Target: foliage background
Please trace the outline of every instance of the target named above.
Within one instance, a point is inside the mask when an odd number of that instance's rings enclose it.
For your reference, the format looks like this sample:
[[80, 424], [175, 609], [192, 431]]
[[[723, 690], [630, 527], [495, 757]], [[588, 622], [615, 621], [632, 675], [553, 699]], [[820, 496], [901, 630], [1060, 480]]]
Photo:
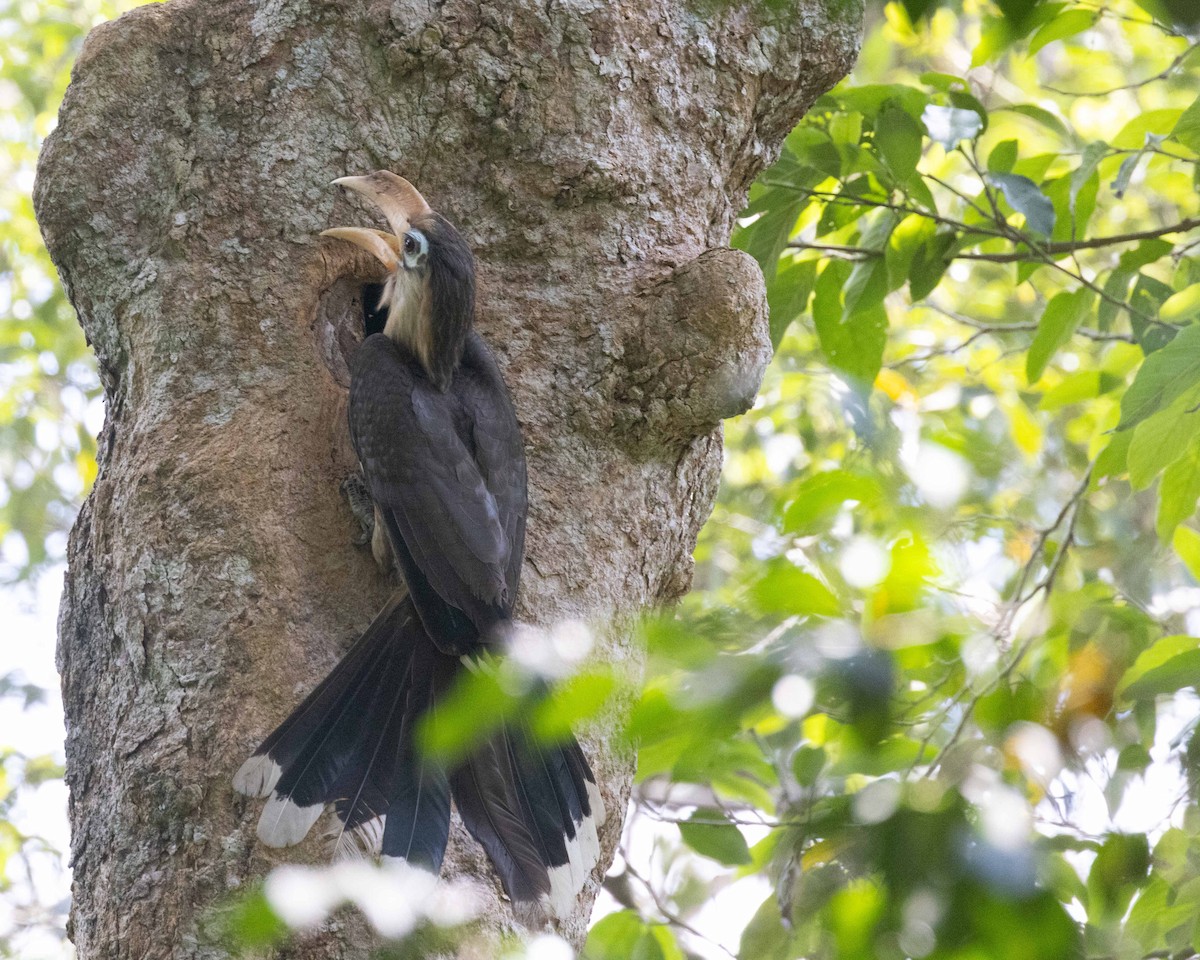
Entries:
[[[728, 425], [724, 489], [697, 552], [696, 590], [680, 607], [646, 623], [651, 665], [628, 729], [640, 749], [639, 783], [621, 854], [606, 882], [587, 957], [899, 958], [1192, 957], [1200, 937], [1200, 754], [1195, 687], [1200, 680], [1200, 524], [1200, 263], [1198, 45], [1188, 3], [970, 0], [948, 6], [909, 0], [870, 9], [863, 53], [854, 75], [817, 105], [755, 188], [735, 244], [757, 256], [767, 277], [777, 355], [754, 412]], [[29, 198], [37, 147], [50, 126], [84, 32], [124, 7], [94, 0], [0, 4], [0, 125], [0, 578], [17, 601], [53, 592], [70, 521], [89, 482], [101, 408], [92, 360], [39, 241]], [[61, 956], [65, 908], [60, 853], [28, 827], [30, 810], [53, 794], [61, 754], [36, 750], [15, 720], [0, 735], [0, 956]], [[345, 874], [285, 876], [236, 907], [226, 933], [242, 945], [270, 942], [324, 915], [287, 912], [285, 900], [333, 904]], [[631, 679], [582, 667], [545, 712], [545, 727], [586, 720]], [[48, 693], [4, 666], [0, 670], [4, 717], [30, 716]], [[545, 958], [565, 955], [562, 942], [546, 936], [512, 951]], [[51, 648], [49, 624], [17, 643]], [[394, 929], [396, 950], [422, 942]]]

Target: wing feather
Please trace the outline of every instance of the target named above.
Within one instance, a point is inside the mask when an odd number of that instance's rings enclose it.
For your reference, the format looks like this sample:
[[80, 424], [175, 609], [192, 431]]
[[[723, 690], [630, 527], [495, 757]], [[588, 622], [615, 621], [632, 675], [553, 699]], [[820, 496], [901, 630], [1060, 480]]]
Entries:
[[[504, 455], [489, 450], [481, 467], [472, 428], [477, 416], [491, 410], [506, 411], [519, 448], [520, 436], [502, 381], [487, 383], [473, 381], [469, 370], [460, 370], [450, 390], [442, 393], [426, 379], [414, 360], [383, 335], [374, 335], [363, 341], [354, 359], [350, 405], [351, 435], [373, 498], [432, 589], [443, 602], [464, 612], [482, 633], [509, 613], [515, 592], [508, 587], [514, 558], [520, 558], [523, 543], [514, 544], [513, 534], [524, 519], [513, 519], [513, 497], [498, 499], [486, 481]], [[522, 453], [520, 467], [523, 488], [524, 466]]]

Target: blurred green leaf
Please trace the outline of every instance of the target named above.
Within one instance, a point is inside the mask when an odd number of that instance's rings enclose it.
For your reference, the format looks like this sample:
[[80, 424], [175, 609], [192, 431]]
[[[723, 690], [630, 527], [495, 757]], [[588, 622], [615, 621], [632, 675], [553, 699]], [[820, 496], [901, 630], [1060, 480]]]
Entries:
[[913, 176], [921, 156], [924, 131], [921, 125], [899, 106], [887, 106], [881, 112], [876, 122], [874, 138], [879, 152], [898, 182], [905, 183]]
[[1094, 301], [1093, 293], [1085, 288], [1077, 290], [1060, 292], [1049, 302], [1039, 322], [1037, 332], [1027, 354], [1026, 373], [1028, 381], [1032, 384], [1040, 380], [1046, 366], [1056, 351], [1069, 342], [1076, 328], [1089, 311]]
[[781, 559], [768, 565], [754, 586], [752, 591], [756, 605], [763, 611], [786, 615], [812, 615], [826, 617], [838, 616], [842, 609], [837, 599], [824, 584], [811, 575], [802, 571], [789, 561]]
[[1181, 558], [1194, 579], [1200, 582], [1200, 533], [1190, 528], [1181, 526], [1176, 528], [1172, 541], [1175, 552]]
[[1165, 693], [1172, 693], [1182, 688], [1200, 684], [1200, 639], [1188, 636], [1173, 636], [1161, 639], [1140, 655], [1123, 677], [1118, 687], [1118, 693], [1125, 700], [1151, 699]]
[[646, 925], [636, 913], [630, 910], [624, 910], [607, 915], [590, 928], [582, 955], [589, 960], [630, 960], [646, 931]]
[[752, 858], [745, 840], [737, 827], [724, 821], [724, 815], [718, 810], [702, 808], [694, 812], [687, 821], [679, 823], [679, 828], [685, 843], [698, 853], [724, 864], [732, 866], [750, 863]]
[[801, 786], [810, 787], [815, 784], [826, 762], [826, 752], [820, 747], [802, 746], [793, 757], [792, 764], [793, 775]]
[[855, 296], [861, 301], [868, 294], [865, 306], [856, 302], [853, 311], [842, 305], [842, 292], [849, 284], [853, 268], [843, 262], [831, 262], [822, 271], [816, 282], [812, 313], [819, 340], [831, 366], [850, 377], [855, 384], [865, 389], [872, 384], [881, 366], [887, 331], [887, 316], [880, 302], [886, 285], [886, 267], [882, 258], [877, 258], [871, 269], [860, 274]]
[[1164, 542], [1170, 541], [1177, 526], [1195, 513], [1200, 493], [1200, 437], [1193, 437], [1181, 455], [1166, 467], [1159, 488], [1159, 506], [1156, 521], [1156, 529], [1160, 540]]
[[1150, 852], [1146, 837], [1141, 834], [1110, 833], [1105, 839], [1093, 863], [1088, 876], [1088, 890], [1091, 903], [1110, 914], [1119, 914], [1123, 912], [1136, 890], [1145, 880], [1150, 868]]
[[1169, 404], [1187, 390], [1200, 382], [1200, 324], [1185, 328], [1167, 345], [1147, 358], [1121, 401], [1121, 418], [1117, 429], [1128, 429]]

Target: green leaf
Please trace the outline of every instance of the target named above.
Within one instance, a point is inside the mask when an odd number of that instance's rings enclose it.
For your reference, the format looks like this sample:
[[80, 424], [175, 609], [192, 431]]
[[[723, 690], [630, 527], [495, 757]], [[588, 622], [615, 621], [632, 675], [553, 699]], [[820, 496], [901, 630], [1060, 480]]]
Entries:
[[1030, 178], [1017, 174], [990, 173], [987, 177], [989, 182], [1000, 189], [1011, 207], [1019, 213], [1023, 214], [1029, 228], [1047, 236], [1053, 233], [1055, 222], [1054, 204]]
[[1153, 759], [1146, 747], [1139, 743], [1133, 743], [1123, 748], [1118, 755], [1117, 764], [1118, 769], [1139, 772], [1143, 771], [1152, 763]]
[[791, 936], [783, 924], [777, 896], [773, 892], [762, 903], [743, 931], [737, 955], [746, 960], [790, 960], [793, 955], [789, 950]]
[[823, 748], [805, 745], [798, 749], [792, 759], [792, 770], [797, 782], [804, 787], [810, 787], [815, 784], [826, 762], [826, 753]]
[[906, 217], [898, 223], [890, 235], [884, 252], [889, 290], [898, 289], [908, 278], [914, 261], [920, 252], [936, 240], [936, 223], [928, 217], [914, 214]]
[[1029, 42], [1028, 52], [1031, 56], [1050, 43], [1073, 36], [1091, 28], [1098, 17], [1098, 12], [1084, 9], [1068, 9], [1037, 30]]
[[1159, 502], [1156, 520], [1156, 529], [1160, 540], [1166, 542], [1171, 539], [1176, 526], [1193, 515], [1200, 497], [1200, 440], [1193, 439], [1183, 454], [1166, 467], [1159, 489]]
[[661, 945], [650, 929], [646, 929], [636, 943], [630, 955], [630, 960], [665, 960]]
[[[820, 180], [829, 177], [838, 177], [841, 173], [841, 156], [836, 146], [825, 132], [810, 126], [801, 125], [795, 128], [785, 141], [785, 151], [768, 174], [773, 181], [780, 172], [790, 171], [789, 181], [799, 176], [800, 180], [796, 185], [802, 187], [810, 187]], [[760, 212], [768, 207], [762, 202], [762, 194], [752, 188], [750, 206], [747, 212]], [[771, 190], [770, 186], [759, 184], [761, 191]], [[799, 170], [788, 164], [789, 155]]]
[[1157, 238], [1149, 238], [1139, 242], [1137, 246], [1123, 253], [1119, 259], [1119, 268], [1124, 271], [1135, 272], [1145, 266], [1156, 261], [1173, 252], [1174, 246], [1170, 242]]
[[987, 110], [979, 99], [967, 90], [952, 91], [947, 95], [951, 106], [959, 109], [970, 110], [976, 113], [979, 118], [981, 125], [980, 134], [988, 129], [989, 115]]
[[922, 300], [926, 297], [937, 287], [950, 263], [950, 254], [956, 243], [957, 235], [950, 231], [939, 231], [930, 243], [918, 249], [913, 258], [909, 278], [910, 296], [914, 302]]
[[577, 674], [555, 688], [549, 697], [537, 704], [531, 715], [531, 722], [538, 737], [544, 741], [555, 742], [566, 739], [570, 734], [575, 724], [588, 720], [598, 714], [608, 702], [616, 687], [616, 680], [609, 670]]
[[968, 81], [957, 75], [934, 71], [928, 71], [921, 74], [919, 78], [920, 82], [937, 90], [944, 93], [963, 92], [969, 89]]
[[[880, 369], [886, 341], [887, 315], [880, 303], [866, 309], [859, 308], [847, 316], [841, 302], [842, 292], [851, 276], [851, 266], [843, 261], [831, 261], [824, 267], [815, 284], [812, 315], [821, 346], [831, 365], [864, 389], [869, 389]], [[886, 284], [886, 268], [882, 258], [878, 258], [881, 268], [880, 279], [875, 282]]]
[[855, 112], [873, 120], [885, 106], [891, 105], [898, 106], [915, 119], [919, 117], [929, 98], [927, 93], [906, 84], [866, 84], [856, 87], [839, 88], [836, 92], [828, 96], [828, 100], [836, 104], [839, 109], [849, 112]]
[[1038, 328], [1027, 355], [1026, 366], [1026, 377], [1031, 385], [1041, 378], [1046, 366], [1057, 350], [1070, 340], [1075, 330], [1092, 305], [1094, 295], [1087, 287], [1072, 291], [1063, 291], [1053, 297], [1048, 304], [1039, 322]]
[[875, 124], [874, 142], [880, 154], [899, 183], [905, 183], [913, 176], [921, 156], [924, 131], [920, 124], [899, 106], [889, 105], [882, 110]]
[[1109, 149], [1108, 145], [1100, 140], [1088, 144], [1083, 153], [1080, 164], [1071, 174], [1070, 187], [1071, 210], [1075, 209], [1075, 203], [1080, 191], [1092, 177], [1100, 163], [1108, 153]]
[[770, 332], [772, 346], [776, 349], [794, 320], [807, 310], [809, 300], [815, 283], [818, 264], [816, 260], [798, 261], [789, 258], [780, 261], [774, 276], [767, 286]]
[[1159, 312], [1159, 319], [1164, 322], [1178, 324], [1192, 319], [1200, 314], [1200, 283], [1195, 283], [1169, 297], [1162, 305]]
[[1126, 299], [1132, 274], [1127, 271], [1119, 269], [1112, 271], [1102, 287], [1107, 297], [1100, 300], [1097, 311], [1097, 324], [1101, 330], [1108, 330], [1117, 317], [1121, 310], [1120, 303]]
[[644, 936], [655, 940], [660, 951], [658, 955], [665, 960], [686, 960], [685, 955], [679, 945], [672, 929], [664, 924], [650, 924]]
[[846, 501], [857, 501], [863, 504], [874, 503], [881, 495], [881, 488], [875, 477], [870, 474], [837, 469], [823, 472], [807, 477], [791, 491], [788, 503], [784, 511], [783, 528], [786, 533], [805, 535], [821, 532], [840, 513]]
[[977, 68], [991, 61], [999, 59], [1001, 55], [1018, 37], [1017, 33], [1003, 17], [984, 17], [979, 42], [973, 50], [970, 64], [971, 68]]
[[688, 821], [678, 824], [685, 843], [698, 853], [724, 864], [734, 866], [750, 863], [752, 859], [749, 849], [743, 836], [736, 826], [727, 822], [715, 822], [726, 820], [720, 810], [701, 808], [693, 813]]
[[281, 943], [289, 934], [288, 926], [273, 910], [261, 886], [256, 886], [251, 892], [236, 903], [220, 920], [220, 927], [240, 946], [251, 949], [261, 949]]
[[1106, 371], [1096, 370], [1083, 370], [1069, 375], [1043, 395], [1038, 405], [1039, 411], [1052, 411], [1098, 397], [1115, 389], [1125, 383], [1122, 378]]
[[[889, 289], [888, 271], [885, 257], [881, 255], [865, 259], [855, 264], [843, 290], [843, 302], [842, 323], [846, 324], [852, 321], [856, 313], [873, 311], [880, 306]], [[894, 211], [884, 210], [872, 217], [863, 233], [860, 244], [864, 248], [882, 254], [890, 236], [898, 223], [899, 217]]]
[[1019, 104], [994, 107], [990, 113], [1010, 112], [1029, 118], [1064, 139], [1070, 139], [1070, 133], [1063, 121], [1050, 111], [1040, 106], [1033, 104]]
[[770, 563], [755, 583], [752, 592], [757, 607], [764, 612], [788, 616], [793, 615], [838, 616], [841, 612], [841, 606], [837, 599], [824, 584], [811, 575], [802, 571], [787, 559], [780, 558]]
[[[837, 202], [831, 201], [826, 204], [816, 228], [816, 236], [825, 236], [861, 219], [863, 215], [876, 209], [874, 203], [885, 198], [878, 190], [872, 177], [864, 175], [855, 177], [844, 183], [838, 192]], [[860, 198], [866, 202], [861, 204], [857, 202]]]
[[1119, 149], [1141, 150], [1147, 143], [1147, 136], [1155, 136], [1164, 137], [1170, 134], [1183, 113], [1180, 109], [1164, 109], [1141, 111], [1128, 121], [1111, 141], [1112, 145]]
[[1146, 357], [1162, 348], [1178, 334], [1177, 327], [1154, 323], [1149, 318], [1156, 317], [1161, 305], [1176, 292], [1172, 287], [1145, 273], [1139, 273], [1129, 298], [1129, 303], [1132, 309], [1129, 314], [1130, 327]]
[[1168, 344], [1148, 357], [1142, 365], [1133, 382], [1122, 399], [1120, 420], [1117, 429], [1122, 430], [1128, 429], [1171, 403], [1191, 387], [1200, 382], [1200, 325], [1192, 325], [1185, 328]]
[[1008, 139], [1000, 142], [994, 147], [988, 157], [987, 168], [990, 172], [1001, 173], [1007, 173], [1011, 171], [1018, 158], [1018, 141], [1014, 139]]
[[1111, 184], [1111, 188], [1118, 199], [1123, 198], [1138, 164], [1145, 154], [1141, 151], [1128, 155], [1123, 161], [1119, 168], [1117, 176]]
[[1180, 526], [1175, 529], [1173, 537], [1173, 549], [1183, 562], [1194, 579], [1200, 582], [1200, 533], [1188, 527]]
[[1183, 635], [1175, 635], [1160, 639], [1139, 655], [1133, 664], [1125, 673], [1115, 691], [1126, 702], [1144, 699], [1152, 699], [1160, 694], [1172, 693], [1187, 686], [1195, 686], [1200, 680], [1200, 638]]
[[1166, 408], [1145, 419], [1134, 428], [1127, 458], [1131, 486], [1136, 490], [1144, 489], [1152, 483], [1159, 473], [1183, 454], [1192, 440], [1200, 434], [1200, 412], [1194, 409], [1200, 398], [1200, 383]]
[[434, 759], [449, 763], [463, 756], [515, 711], [520, 701], [501, 678], [503, 666], [490, 663], [473, 671], [460, 671], [451, 689], [435, 711], [430, 711], [422, 718], [418, 733], [420, 744]]
[[1093, 471], [1093, 484], [1098, 484], [1103, 479], [1120, 475], [1126, 471], [1127, 455], [1133, 434], [1128, 430], [1111, 435], [1108, 443], [1098, 456]]
[[951, 150], [961, 141], [974, 139], [981, 131], [984, 125], [982, 118], [975, 110], [929, 104], [922, 113], [922, 120], [932, 140], [939, 143], [947, 150]]
[[737, 228], [731, 241], [731, 245], [748, 253], [758, 261], [768, 288], [774, 279], [780, 255], [790, 239], [800, 212], [806, 202], [792, 191], [768, 187], [757, 198], [757, 205], [763, 205], [766, 211], [749, 225]]
[[596, 923], [589, 931], [582, 955], [589, 960], [630, 960], [646, 931], [646, 925], [639, 915], [630, 909], [609, 914]]
[[1200, 153], [1200, 96], [1182, 113], [1170, 134], [1182, 144], [1195, 152]]
[[1094, 922], [1107, 915], [1115, 917], [1121, 915], [1137, 888], [1145, 881], [1151, 865], [1148, 840], [1145, 834], [1131, 834], [1111, 833], [1105, 839], [1089, 872], [1088, 883], [1090, 914]]

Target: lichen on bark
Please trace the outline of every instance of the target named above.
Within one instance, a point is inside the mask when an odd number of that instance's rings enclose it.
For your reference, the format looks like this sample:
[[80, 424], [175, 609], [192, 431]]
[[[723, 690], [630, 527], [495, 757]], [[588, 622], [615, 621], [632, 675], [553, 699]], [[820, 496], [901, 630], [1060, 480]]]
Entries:
[[[271, 856], [252, 840], [256, 808], [231, 792], [230, 775], [247, 752], [329, 668], [387, 595], [338, 486], [354, 465], [345, 441], [343, 357], [364, 265], [316, 234], [358, 216], [328, 185], [334, 177], [385, 167], [406, 175], [464, 230], [480, 261], [479, 326], [500, 357], [525, 431], [531, 482], [529, 536], [520, 615], [540, 623], [568, 617], [618, 623], [686, 591], [695, 536], [710, 510], [721, 462], [719, 420], [746, 407], [769, 354], [761, 278], [745, 255], [724, 249], [750, 183], [806, 108], [847, 70], [858, 44], [857, 13], [838, 0], [698, 5], [687, 0], [445, 0], [176, 1], [138, 9], [90, 35], [40, 165], [34, 200], [47, 244], [97, 355], [108, 405], [97, 481], [72, 535], [58, 641], [66, 707], [75, 889], [71, 932], [82, 959], [219, 956], [200, 928], [205, 909], [282, 859], [321, 859], [318, 844]], [[624, 808], [633, 758], [610, 751], [612, 715], [583, 737], [613, 812]], [[368, 947], [361, 929], [342, 924], [292, 951], [294, 957], [359, 957]], [[483, 855], [457, 830], [448, 870], [475, 873], [497, 895]], [[637, 659], [627, 630], [614, 629], [600, 656]], [[581, 942], [596, 883], [562, 932]], [[603, 838], [606, 863], [617, 843], [621, 817], [611, 816]]]

